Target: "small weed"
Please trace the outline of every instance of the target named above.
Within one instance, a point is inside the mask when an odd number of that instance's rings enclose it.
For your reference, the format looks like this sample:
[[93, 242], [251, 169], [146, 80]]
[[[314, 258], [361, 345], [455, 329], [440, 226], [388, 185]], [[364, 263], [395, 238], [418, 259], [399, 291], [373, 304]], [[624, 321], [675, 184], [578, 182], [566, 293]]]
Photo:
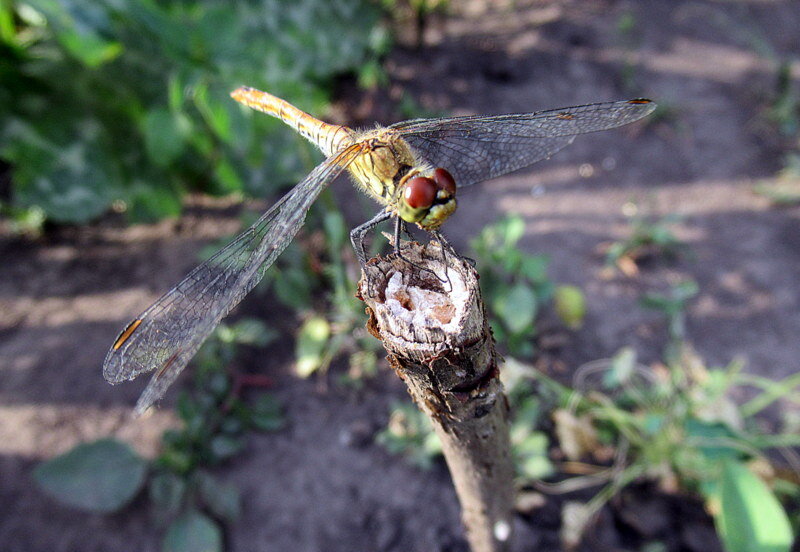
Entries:
[[776, 178], [769, 181], [763, 181], [754, 187], [754, 192], [767, 198], [775, 205], [784, 206], [791, 206], [800, 204], [800, 153], [790, 153], [785, 158], [784, 163], [784, 167], [779, 173]]
[[648, 260], [662, 257], [675, 258], [687, 249], [687, 244], [676, 236], [671, 227], [683, 220], [677, 215], [668, 215], [659, 219], [640, 214], [635, 205], [631, 204], [636, 214], [630, 217], [631, 232], [627, 239], [615, 242], [608, 246], [605, 254], [607, 267], [615, 267], [628, 276], [634, 276], [638, 274], [640, 265]]
[[[587, 504], [571, 503], [570, 517], [582, 521], [571, 529], [570, 538], [574, 540], [607, 501], [634, 480], [650, 479], [669, 492], [683, 490], [700, 494], [705, 499], [727, 550], [789, 550], [793, 538], [788, 518], [775, 493], [796, 497], [800, 492], [796, 476], [783, 479], [765, 451], [778, 447], [796, 467], [795, 455], [783, 448], [800, 445], [800, 437], [788, 427], [781, 434], [765, 434], [756, 416], [780, 398], [800, 405], [800, 374], [777, 382], [743, 373], [740, 361], [721, 368], [707, 368], [685, 339], [684, 311], [690, 298], [698, 292], [695, 283], [683, 283], [666, 296], [650, 295], [643, 303], [666, 314], [671, 341], [663, 365], [650, 370], [637, 364], [635, 352], [625, 348], [612, 360], [591, 363], [576, 371], [574, 389], [568, 390], [538, 372], [535, 378], [558, 396], [553, 419], [560, 449], [570, 462], [594, 460], [596, 468], [584, 467], [590, 475], [573, 477], [552, 485], [535, 484], [551, 492], [606, 484]], [[755, 397], [740, 405], [731, 398], [745, 387], [755, 391]]]
[[40, 208], [35, 206], [26, 208], [18, 207], [0, 201], [0, 218], [4, 218], [8, 221], [9, 229], [12, 234], [21, 234], [32, 237], [37, 237], [42, 234], [46, 220], [45, 214]]
[[429, 24], [430, 17], [434, 14], [446, 12], [449, 6], [449, 0], [382, 0], [381, 4], [386, 12], [390, 15], [396, 25], [414, 25], [415, 43], [417, 47], [421, 47], [424, 37], [425, 31]]
[[[375, 375], [380, 344], [370, 337], [363, 328], [366, 318], [362, 304], [354, 295], [358, 270], [355, 257], [350, 254], [349, 233], [345, 220], [333, 199], [330, 190], [326, 190], [310, 212], [302, 233], [305, 238], [291, 242], [255, 289], [260, 293], [271, 292], [281, 303], [302, 319], [295, 346], [296, 374], [305, 378], [319, 371], [325, 371], [333, 361], [344, 354], [348, 356], [349, 371], [340, 378], [343, 384], [361, 386], [361, 379]], [[226, 238], [203, 249], [203, 257], [208, 257], [231, 239]], [[386, 242], [379, 239], [372, 242], [371, 255]], [[243, 219], [243, 226], [249, 225], [249, 215]]]
[[148, 461], [138, 456], [124, 443], [109, 438], [81, 445], [60, 456], [40, 464], [33, 475], [42, 490], [60, 502], [87, 510], [103, 513], [114, 513], [124, 508], [146, 487], [156, 519], [169, 521], [161, 549], [166, 552], [194, 549], [214, 551], [222, 550], [222, 523], [238, 519], [241, 507], [238, 489], [219, 480], [209, 470], [243, 451], [247, 431], [276, 431], [284, 424], [279, 405], [270, 395], [262, 394], [252, 403], [245, 403], [240, 396], [243, 386], [269, 383], [257, 376], [231, 375], [225, 368], [233, 361], [242, 345], [264, 346], [276, 336], [259, 321], [246, 319], [231, 325], [221, 325], [198, 353], [192, 389], [180, 395], [176, 409], [182, 424], [180, 429], [166, 431], [162, 438], [162, 451], [156, 459]]
[[781, 136], [786, 139], [790, 150], [784, 158], [784, 168], [780, 171], [775, 179], [758, 183], [754, 188], [754, 192], [767, 198], [773, 203], [780, 206], [790, 206], [800, 204], [800, 154], [798, 150], [800, 146], [800, 93], [791, 76], [791, 65], [790, 61], [782, 60], [778, 69], [776, 89], [772, 99], [766, 110], [766, 118], [778, 131]]
[[424, 469], [430, 468], [435, 460], [442, 454], [442, 450], [440, 441], [434, 432], [431, 422], [425, 414], [412, 403], [395, 403], [391, 408], [389, 421], [386, 428], [377, 435], [376, 441], [387, 449], [390, 453], [404, 455], [413, 464]]
[[675, 358], [674, 355], [678, 354], [686, 337], [685, 312], [689, 301], [697, 295], [699, 289], [696, 283], [692, 281], [686, 281], [673, 286], [667, 294], [647, 293], [641, 298], [640, 303], [644, 308], [660, 312], [667, 317], [669, 342], [664, 356], [668, 363]]
[[570, 327], [576, 328], [581, 325], [585, 311], [582, 293], [578, 289], [570, 286], [560, 291], [547, 275], [548, 258], [541, 256], [526, 255], [520, 251], [517, 245], [524, 232], [524, 221], [519, 217], [507, 217], [499, 222], [486, 227], [471, 244], [476, 260], [476, 268], [481, 277], [481, 289], [489, 310], [493, 332], [496, 340], [513, 355], [530, 358], [535, 352], [536, 319], [540, 311], [556, 297], [558, 301], [558, 313]]
[[777, 126], [780, 133], [785, 137], [796, 138], [800, 130], [800, 94], [793, 82], [791, 74], [791, 63], [785, 60], [780, 63], [778, 70], [776, 88], [774, 97], [767, 110], [767, 116], [770, 121]]
[[622, 65], [620, 72], [620, 78], [623, 90], [629, 95], [635, 96], [640, 94], [642, 89], [639, 76], [639, 62], [636, 57], [635, 53], [639, 48], [641, 40], [641, 34], [636, 17], [631, 11], [624, 11], [618, 18], [616, 26], [617, 42], [624, 53]]

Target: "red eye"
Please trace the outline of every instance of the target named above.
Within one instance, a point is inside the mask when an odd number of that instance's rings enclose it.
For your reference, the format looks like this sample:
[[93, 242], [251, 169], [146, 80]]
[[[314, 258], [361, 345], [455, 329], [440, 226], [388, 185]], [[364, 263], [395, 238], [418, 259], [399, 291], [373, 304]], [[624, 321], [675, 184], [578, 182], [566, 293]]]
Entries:
[[431, 207], [436, 195], [436, 185], [432, 179], [427, 177], [417, 176], [409, 180], [406, 185], [404, 195], [406, 203], [413, 209], [423, 209]]
[[456, 184], [452, 175], [446, 170], [442, 168], [436, 168], [433, 174], [433, 178], [439, 189], [443, 189], [451, 195], [455, 195], [456, 189]]

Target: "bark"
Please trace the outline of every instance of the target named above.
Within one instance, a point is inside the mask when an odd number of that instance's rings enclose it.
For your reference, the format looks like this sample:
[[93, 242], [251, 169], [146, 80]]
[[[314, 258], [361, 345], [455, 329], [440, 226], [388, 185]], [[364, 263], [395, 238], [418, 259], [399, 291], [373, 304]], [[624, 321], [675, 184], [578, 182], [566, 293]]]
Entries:
[[470, 264], [432, 242], [426, 246], [405, 243], [401, 259], [395, 254], [371, 260], [367, 265], [359, 286], [359, 295], [368, 305], [368, 330], [383, 343], [391, 366], [405, 383], [416, 404], [429, 416], [442, 443], [444, 454], [460, 501], [467, 537], [473, 552], [495, 552], [508, 550], [512, 525], [513, 505], [513, 467], [510, 455], [508, 405], [499, 376], [495, 348], [478, 285], [478, 275]]

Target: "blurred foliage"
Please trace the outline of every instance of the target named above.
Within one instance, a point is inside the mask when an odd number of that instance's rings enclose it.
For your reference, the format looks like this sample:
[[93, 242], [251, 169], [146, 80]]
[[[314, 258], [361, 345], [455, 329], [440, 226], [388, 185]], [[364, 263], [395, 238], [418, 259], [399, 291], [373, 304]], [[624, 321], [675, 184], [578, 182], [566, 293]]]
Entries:
[[64, 454], [37, 466], [33, 473], [34, 479], [41, 489], [51, 496], [68, 505], [90, 511], [105, 513], [114, 512], [127, 505], [140, 490], [144, 483], [147, 471], [147, 463], [125, 444], [111, 439], [103, 439], [90, 443], [82, 444]]
[[380, 7], [366, 0], [256, 0], [229, 2], [221, 0], [100, 0], [88, 3], [71, 0], [8, 0], [0, 4], [0, 159], [11, 165], [13, 209], [5, 214], [25, 219], [22, 209], [37, 208], [55, 222], [86, 222], [115, 206], [136, 220], [176, 215], [180, 211], [182, 195], [192, 188], [218, 194], [266, 194], [278, 186], [296, 181], [307, 169], [298, 153], [300, 139], [278, 122], [239, 105], [228, 96], [236, 86], [248, 84], [287, 98], [302, 108], [319, 114], [328, 100], [334, 75], [364, 71], [375, 75], [377, 59], [389, 47], [388, 35], [379, 24]]
[[[365, 378], [376, 374], [380, 344], [365, 331], [364, 324], [366, 320], [363, 303], [353, 295], [357, 285], [358, 266], [349, 244], [349, 229], [329, 190], [326, 190], [311, 211], [304, 230], [307, 239], [301, 244], [292, 244], [265, 275], [263, 288], [272, 289], [279, 301], [300, 315], [303, 320], [295, 346], [296, 374], [306, 378], [319, 371], [325, 371], [334, 360], [346, 354], [348, 369], [339, 377], [342, 383], [360, 386]], [[386, 243], [379, 239], [374, 241], [373, 247], [381, 247]]]
[[[664, 492], [686, 491], [703, 496], [727, 551], [789, 551], [793, 539], [788, 517], [776, 494], [796, 502], [800, 495], [795, 475], [781, 478], [774, 451], [779, 450], [796, 467], [798, 459], [787, 447], [800, 446], [800, 438], [791, 425], [776, 433], [767, 432], [757, 415], [781, 399], [800, 405], [800, 376], [794, 375], [778, 382], [744, 373], [741, 361], [721, 368], [708, 368], [687, 341], [683, 319], [688, 302], [697, 292], [696, 284], [689, 282], [677, 285], [668, 295], [649, 295], [642, 303], [663, 313], [668, 319], [670, 341], [663, 363], [650, 369], [637, 364], [634, 350], [623, 348], [612, 360], [591, 362], [576, 371], [573, 387], [567, 387], [532, 369], [529, 377], [548, 390], [544, 395], [555, 399], [545, 407], [551, 411], [560, 450], [569, 462], [583, 462], [586, 475], [571, 477], [554, 484], [534, 483], [545, 492], [563, 492], [606, 484], [588, 503], [569, 502], [570, 542], [579, 537], [603, 505], [631, 482], [644, 479], [654, 481]], [[739, 405], [734, 400], [746, 387], [753, 391], [749, 400]]]
[[614, 267], [627, 276], [632, 277], [638, 274], [640, 265], [649, 261], [659, 258], [673, 259], [688, 251], [688, 245], [677, 237], [672, 228], [682, 220], [681, 215], [669, 214], [660, 218], [653, 217], [641, 212], [638, 206], [629, 202], [626, 206], [633, 214], [629, 215], [630, 234], [627, 238], [608, 245], [605, 254], [607, 267]]
[[380, 0], [380, 3], [395, 23], [397, 26], [406, 27], [410, 24], [414, 26], [414, 41], [417, 48], [422, 45], [426, 28], [429, 26], [431, 15], [445, 13], [448, 9], [450, 5], [450, 0]]
[[531, 357], [535, 352], [536, 319], [541, 310], [553, 300], [554, 295], [558, 296], [557, 312], [569, 327], [579, 328], [586, 311], [581, 291], [571, 285], [560, 291], [547, 275], [548, 258], [541, 256], [534, 256], [521, 253], [518, 243], [524, 233], [524, 222], [520, 216], [510, 216], [484, 228], [471, 244], [476, 260], [476, 268], [481, 277], [481, 290], [490, 314], [492, 329], [496, 340], [514, 356]]
[[776, 87], [765, 109], [766, 118], [776, 129], [778, 133], [786, 142], [788, 152], [784, 156], [783, 167], [773, 179], [759, 182], [754, 188], [755, 193], [766, 197], [774, 204], [780, 206], [790, 206], [800, 204], [800, 90], [791, 75], [791, 60], [776, 58], [777, 70]]
[[685, 314], [690, 300], [698, 294], [699, 288], [696, 282], [687, 280], [673, 285], [666, 294], [661, 294], [652, 292], [646, 293], [640, 298], [640, 305], [644, 308], [660, 312], [666, 317], [669, 340], [664, 352], [664, 359], [669, 364], [679, 363], [686, 338], [686, 329]]
[[434, 462], [442, 453], [442, 447], [438, 436], [434, 433], [431, 421], [417, 406], [409, 402], [399, 402], [392, 405], [389, 420], [386, 428], [377, 435], [376, 442], [382, 445], [391, 453], [405, 456], [413, 464], [424, 469], [430, 468]]
[[257, 320], [245, 319], [231, 325], [221, 325], [201, 349], [195, 361], [194, 384], [191, 392], [181, 392], [176, 409], [182, 424], [180, 429], [166, 431], [162, 438], [162, 450], [157, 458], [149, 462], [135, 454], [128, 446], [112, 439], [105, 439], [78, 446], [64, 454], [40, 464], [35, 471], [35, 480], [42, 490], [60, 502], [86, 510], [107, 513], [119, 512], [146, 488], [155, 517], [168, 526], [161, 546], [163, 552], [220, 551], [223, 547], [221, 522], [232, 522], [240, 516], [241, 502], [238, 489], [217, 479], [208, 469], [229, 460], [244, 449], [247, 430], [276, 431], [284, 425], [280, 407], [270, 395], [261, 394], [251, 403], [244, 402], [240, 394], [246, 385], [262, 386], [270, 383], [265, 378], [254, 375], [230, 374], [225, 368], [233, 364], [242, 346], [263, 347], [275, 338], [274, 333]]
[[793, 81], [791, 73], [791, 62], [787, 60], [781, 60], [778, 67], [775, 94], [767, 110], [767, 118], [776, 125], [779, 131], [784, 137], [795, 138], [800, 134], [800, 92]]
[[[634, 350], [624, 347], [613, 359], [595, 361], [578, 369], [570, 387], [513, 358], [508, 358], [501, 372], [511, 408], [511, 440], [518, 485], [558, 494], [604, 485], [589, 502], [566, 501], [562, 515], [562, 545], [575, 547], [601, 507], [634, 481], [654, 481], [664, 492], [686, 492], [701, 495], [714, 519], [726, 551], [788, 552], [793, 541], [791, 525], [781, 500], [796, 504], [800, 498], [800, 489], [795, 471], [782, 469], [776, 461], [778, 451], [796, 468], [800, 460], [789, 448], [800, 446], [797, 420], [788, 416], [781, 431], [769, 432], [758, 415], [781, 400], [800, 405], [800, 373], [779, 381], [744, 373], [740, 361], [721, 368], [708, 368], [687, 341], [684, 319], [688, 303], [698, 292], [695, 282], [683, 282], [666, 294], [647, 294], [641, 305], [662, 312], [666, 318], [670, 343], [665, 352], [664, 362], [649, 369], [638, 364]], [[390, 451], [403, 454], [425, 467], [440, 453], [429, 423], [411, 404], [393, 408], [388, 426], [379, 439]], [[740, 404], [733, 400], [747, 387], [751, 398]], [[557, 475], [558, 483], [545, 483], [542, 479]], [[577, 466], [579, 475], [570, 475]]]

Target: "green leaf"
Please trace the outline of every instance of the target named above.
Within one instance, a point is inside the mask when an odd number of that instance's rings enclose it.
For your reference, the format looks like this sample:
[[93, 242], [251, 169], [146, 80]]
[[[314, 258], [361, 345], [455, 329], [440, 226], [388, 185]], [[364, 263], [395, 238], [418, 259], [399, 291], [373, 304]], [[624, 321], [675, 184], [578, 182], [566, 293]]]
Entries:
[[75, 136], [68, 139], [62, 135], [63, 129], [57, 127], [52, 120], [45, 120], [32, 124], [9, 124], [8, 129], [9, 146], [2, 155], [14, 165], [13, 178], [15, 204], [22, 207], [39, 206], [52, 220], [64, 222], [86, 222], [101, 214], [120, 193], [118, 167], [105, 142], [105, 137], [96, 120], [90, 118], [79, 120], [63, 120], [62, 124], [75, 128]]
[[180, 124], [176, 115], [168, 109], [163, 107], [159, 107], [148, 111], [143, 120], [143, 130], [145, 141], [145, 146], [149, 157], [155, 164], [163, 167], [168, 165], [176, 159], [185, 149], [184, 135], [180, 130]]
[[196, 88], [193, 98], [195, 105], [198, 109], [206, 122], [223, 141], [227, 142], [232, 139], [232, 111], [235, 105], [230, 99], [227, 94], [221, 94], [216, 91], [212, 91], [205, 85], [201, 85]]
[[280, 276], [275, 279], [274, 288], [276, 294], [281, 302], [288, 307], [294, 310], [301, 310], [310, 308], [312, 303], [312, 296], [311, 291], [313, 287], [312, 279], [306, 270], [292, 267], [281, 271]]
[[630, 347], [623, 347], [611, 360], [609, 368], [603, 375], [603, 385], [609, 389], [616, 389], [620, 387], [631, 380], [636, 366], [637, 358], [636, 351]]
[[735, 461], [727, 460], [723, 464], [721, 483], [719, 491], [720, 505], [719, 512], [715, 519], [718, 531], [728, 552], [788, 552], [792, 546], [793, 538], [791, 527], [785, 511], [775, 496], [766, 485], [743, 464]]
[[261, 320], [253, 318], [246, 318], [237, 322], [232, 326], [233, 334], [233, 339], [235, 343], [259, 347], [265, 347], [279, 336], [276, 331], [268, 326]]
[[524, 234], [525, 228], [525, 224], [523, 218], [519, 216], [510, 216], [503, 221], [502, 228], [504, 243], [505, 247], [515, 246]]
[[245, 188], [245, 184], [242, 180], [238, 171], [234, 165], [226, 159], [223, 158], [215, 165], [214, 170], [215, 179], [218, 184], [214, 189], [221, 194], [229, 194], [238, 192], [242, 192]]
[[508, 329], [513, 333], [519, 333], [531, 327], [536, 315], [536, 297], [532, 288], [528, 285], [524, 283], [518, 283], [512, 287], [505, 293], [501, 294], [494, 303], [494, 310]]
[[184, 435], [189, 436], [195, 436], [207, 430], [205, 411], [196, 399], [186, 391], [181, 391], [177, 401], [176, 411], [178, 415], [185, 424]]
[[93, 33], [89, 33], [67, 32], [59, 35], [59, 39], [67, 51], [84, 64], [91, 68], [96, 68], [103, 64], [112, 60], [121, 54], [123, 50], [122, 46], [119, 42], [108, 41]]
[[107, 39], [102, 36], [110, 31], [110, 25], [107, 11], [102, 5], [97, 4], [69, 1], [39, 0], [31, 0], [32, 6], [46, 16], [48, 25], [55, 31], [55, 37], [72, 56], [90, 68], [96, 68], [103, 64], [116, 58], [122, 51], [122, 46], [119, 42]]
[[171, 187], [165, 182], [160, 182], [156, 185], [141, 181], [136, 181], [130, 195], [130, 203], [127, 215], [133, 222], [146, 222], [165, 217], [174, 217], [180, 214], [182, 207], [179, 192]]
[[209, 473], [205, 471], [201, 471], [197, 473], [197, 480], [200, 493], [204, 503], [214, 515], [219, 517], [228, 521], [234, 521], [239, 518], [241, 511], [241, 498], [239, 490], [236, 486], [222, 483]]
[[282, 428], [285, 422], [282, 412], [281, 406], [275, 398], [269, 394], [262, 394], [255, 402], [249, 410], [249, 422], [257, 429], [263, 431], [274, 431]]
[[179, 511], [186, 493], [186, 482], [184, 478], [179, 476], [172, 472], [167, 471], [156, 474], [151, 478], [148, 489], [150, 500], [158, 510], [160, 515], [167, 516], [173, 516]]
[[569, 328], [573, 330], [577, 330], [582, 326], [586, 311], [586, 301], [581, 289], [575, 286], [567, 285], [563, 285], [556, 288], [554, 299], [556, 312], [564, 324]]
[[328, 238], [330, 247], [333, 248], [340, 249], [345, 245], [348, 238], [348, 233], [345, 221], [343, 215], [338, 211], [327, 211], [324, 218], [324, 226], [326, 235]]
[[222, 532], [218, 525], [211, 519], [197, 511], [190, 511], [175, 520], [169, 527], [162, 544], [162, 552], [222, 552]]
[[548, 256], [540, 255], [533, 256], [529, 255], [525, 255], [522, 259], [520, 269], [523, 275], [530, 281], [534, 283], [543, 283], [547, 281], [547, 270], [549, 262]]
[[241, 438], [229, 435], [217, 435], [210, 441], [210, 450], [214, 458], [212, 459], [216, 462], [228, 459], [240, 452], [244, 447], [245, 443]]
[[99, 512], [113, 512], [120, 509], [133, 499], [140, 490], [144, 482], [147, 469], [147, 462], [137, 455], [128, 445], [112, 439], [103, 439], [95, 442], [79, 445], [70, 451], [40, 464], [34, 471], [34, 478], [41, 489], [60, 502], [87, 510]]
[[688, 418], [683, 426], [687, 439], [691, 440], [691, 444], [707, 458], [711, 460], [728, 459], [739, 459], [742, 455], [741, 451], [731, 446], [727, 446], [728, 443], [734, 444], [740, 442], [738, 436], [726, 425], [718, 422], [712, 423], [706, 422], [693, 418]]
[[326, 319], [321, 317], [312, 317], [305, 322], [301, 328], [298, 338], [296, 348], [296, 356], [297, 360], [296, 373], [301, 377], [308, 377], [322, 365], [325, 348], [331, 334], [331, 329], [330, 325]]

